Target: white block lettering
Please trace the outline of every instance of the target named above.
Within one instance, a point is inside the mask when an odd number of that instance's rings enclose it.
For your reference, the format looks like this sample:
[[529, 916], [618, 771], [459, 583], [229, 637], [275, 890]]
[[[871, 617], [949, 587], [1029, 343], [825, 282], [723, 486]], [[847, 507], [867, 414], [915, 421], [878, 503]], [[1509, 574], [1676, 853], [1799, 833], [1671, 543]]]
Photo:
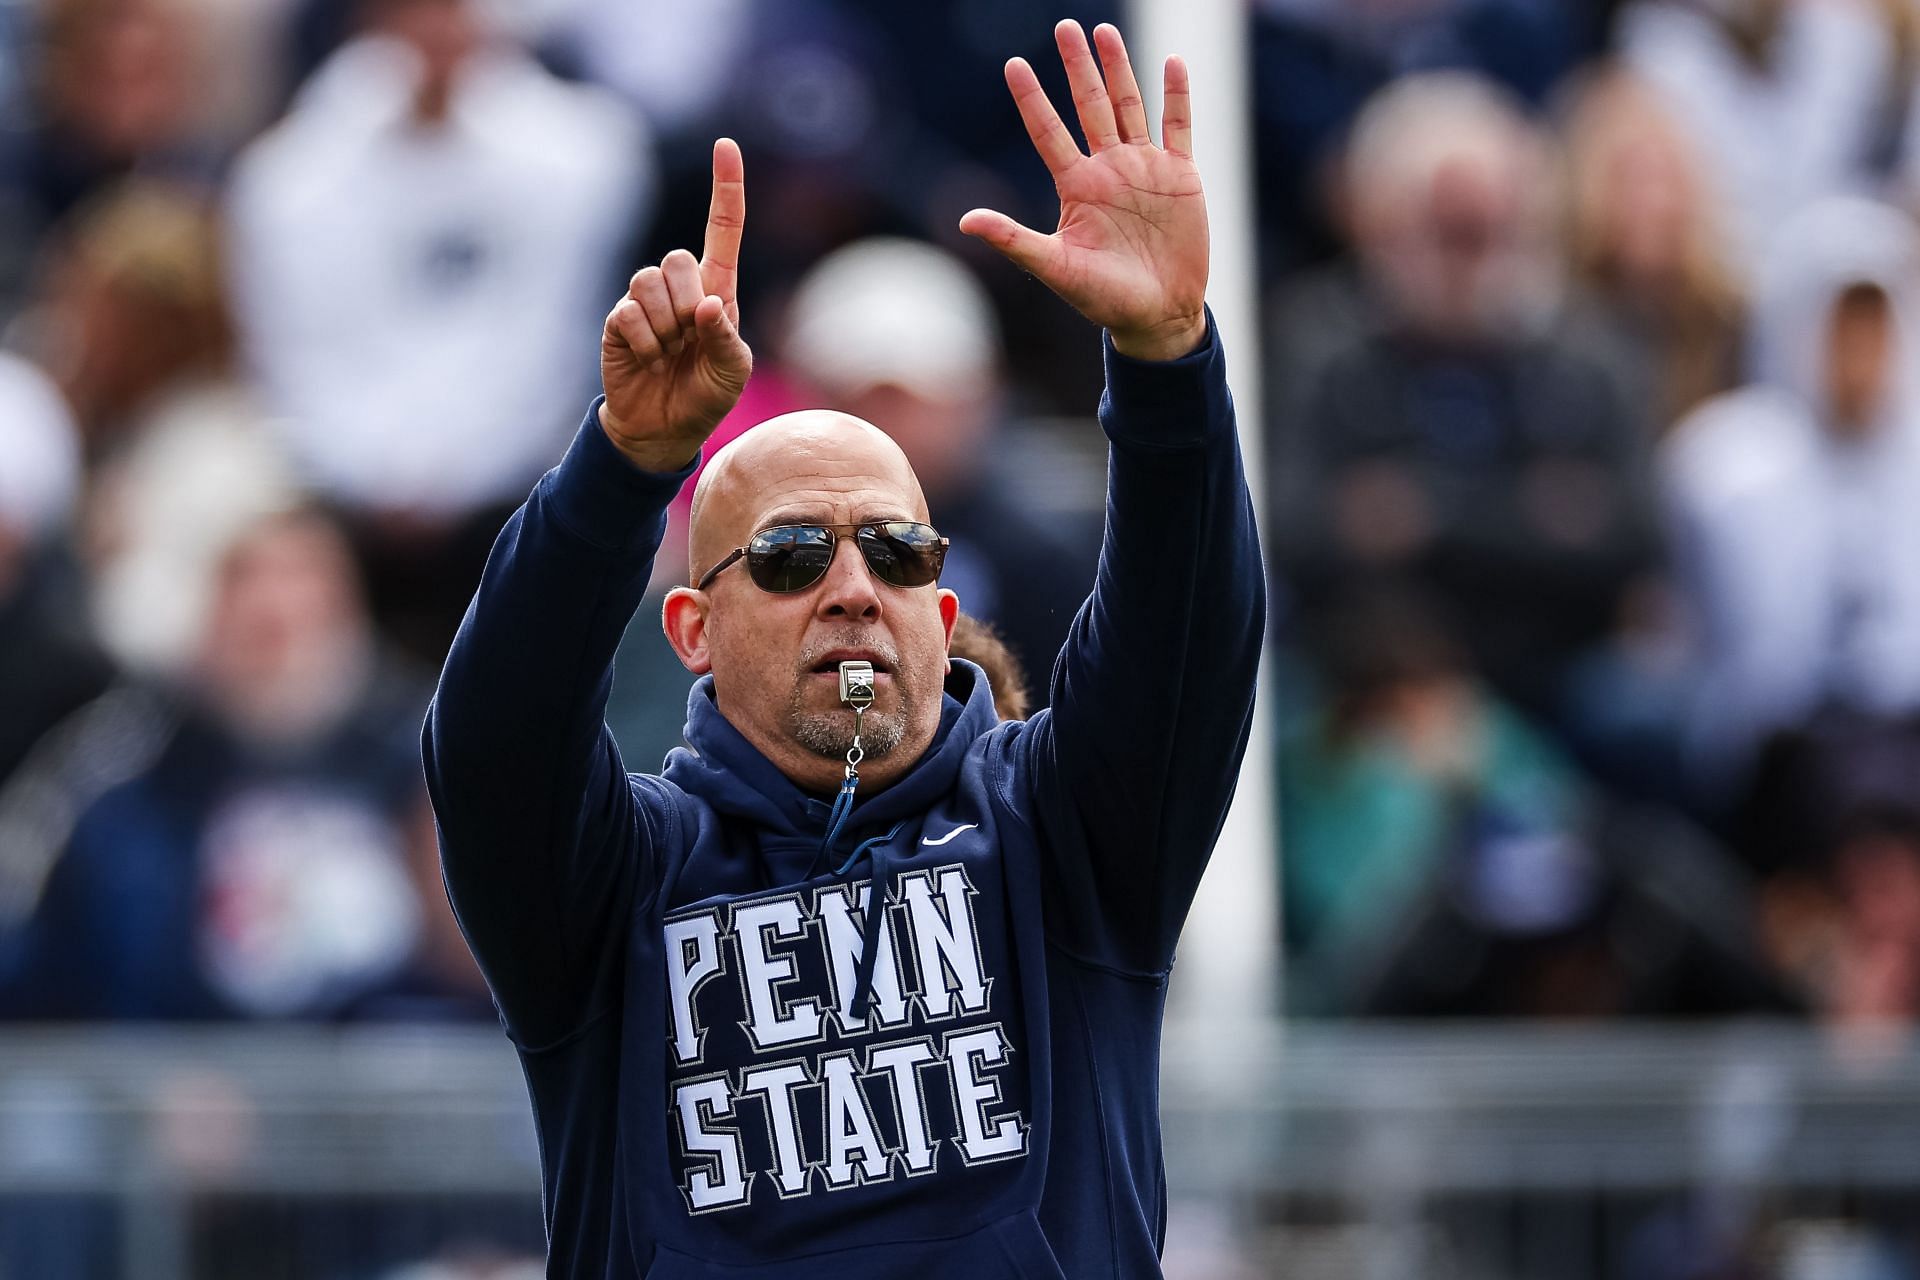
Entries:
[[822, 1016], [819, 1001], [812, 999], [797, 1000], [784, 1009], [776, 988], [796, 979], [795, 959], [790, 953], [772, 954], [769, 938], [790, 939], [804, 937], [807, 927], [798, 898], [792, 895], [735, 907], [733, 922], [741, 956], [742, 976], [750, 1014], [745, 1026], [757, 1052], [784, 1045], [811, 1042], [821, 1037]]
[[682, 1067], [702, 1061], [705, 1032], [699, 1027], [694, 1008], [694, 999], [702, 985], [723, 970], [719, 944], [719, 926], [714, 914], [710, 912], [668, 922], [664, 929], [664, 946], [668, 977], [675, 1057]]
[[730, 1128], [709, 1128], [712, 1119], [733, 1115], [733, 1106], [725, 1075], [680, 1083], [673, 1091], [684, 1155], [702, 1162], [700, 1167], [693, 1168], [681, 1186], [693, 1214], [745, 1204], [750, 1194], [751, 1175], [744, 1172], [739, 1134]]
[[1002, 1099], [998, 1079], [980, 1077], [981, 1066], [996, 1066], [1006, 1063], [1008, 1044], [1002, 1028], [997, 1024], [948, 1038], [946, 1046], [961, 1133], [955, 1140], [964, 1161], [970, 1165], [1009, 1158], [1025, 1152], [1026, 1128], [1017, 1114], [989, 1119], [986, 1109]]
[[824, 887], [817, 894], [816, 912], [823, 924], [836, 1017], [841, 1035], [851, 1034], [874, 1027], [889, 1028], [907, 1025], [910, 1009], [901, 989], [896, 944], [890, 920], [882, 920], [871, 980], [871, 999], [864, 1020], [855, 1020], [852, 1007], [857, 983], [858, 967], [864, 951], [864, 918], [872, 888], [871, 884]]
[[819, 1079], [824, 1087], [825, 1135], [825, 1159], [822, 1166], [828, 1186], [836, 1190], [890, 1177], [889, 1154], [879, 1138], [871, 1110], [859, 1083], [855, 1052], [842, 1052], [821, 1058]]
[[973, 888], [963, 867], [956, 865], [914, 872], [900, 877], [901, 895], [907, 905], [920, 974], [921, 998], [928, 1020], [955, 1017], [955, 995], [962, 1010], [969, 1013], [984, 1012], [988, 1006], [988, 983], [983, 977], [983, 966], [972, 908]]
[[933, 1140], [926, 1113], [923, 1083], [919, 1068], [941, 1058], [930, 1037], [916, 1040], [874, 1048], [869, 1055], [871, 1073], [877, 1075], [884, 1071], [890, 1074], [901, 1144], [898, 1153], [909, 1177], [934, 1172], [938, 1149]]
[[742, 1078], [741, 1095], [759, 1094], [764, 1096], [768, 1124], [776, 1161], [773, 1173], [778, 1192], [783, 1198], [805, 1194], [808, 1189], [810, 1169], [804, 1158], [793, 1091], [811, 1080], [801, 1062], [791, 1061], [779, 1065], [748, 1071]]

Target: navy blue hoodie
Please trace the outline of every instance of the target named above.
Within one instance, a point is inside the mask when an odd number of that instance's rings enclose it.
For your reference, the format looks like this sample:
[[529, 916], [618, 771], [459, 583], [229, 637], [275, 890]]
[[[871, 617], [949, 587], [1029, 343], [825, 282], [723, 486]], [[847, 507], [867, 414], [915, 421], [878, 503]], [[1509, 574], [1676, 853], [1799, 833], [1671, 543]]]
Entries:
[[1246, 738], [1264, 613], [1263, 580], [1219, 344], [1177, 361], [1150, 365], [1106, 349], [1107, 389], [1099, 413], [1111, 446], [1105, 535], [1097, 580], [1052, 677], [1052, 707], [1023, 722], [997, 722], [983, 674], [956, 660], [934, 744], [897, 783], [859, 801], [830, 866], [813, 873], [830, 805], [793, 785], [720, 715], [707, 678], [691, 692], [686, 740], [659, 776], [627, 773], [602, 719], [617, 642], [642, 597], [669, 501], [685, 478], [632, 468], [588, 417], [567, 456], [505, 527], [446, 664], [423, 744], [450, 896], [526, 1069], [541, 1147], [550, 1275], [571, 1280], [911, 1276], [914, 1280], [1158, 1276], [1166, 1208], [1158, 1123], [1159, 1028], [1175, 942], [1231, 796]]

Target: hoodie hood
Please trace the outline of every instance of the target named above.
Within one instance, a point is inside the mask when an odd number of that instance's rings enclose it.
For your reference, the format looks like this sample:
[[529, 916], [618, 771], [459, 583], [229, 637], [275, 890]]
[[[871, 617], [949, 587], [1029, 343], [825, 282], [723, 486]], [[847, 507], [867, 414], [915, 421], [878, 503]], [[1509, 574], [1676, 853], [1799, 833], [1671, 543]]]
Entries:
[[1920, 363], [1920, 240], [1909, 218], [1888, 205], [1857, 197], [1835, 197], [1812, 205], [1784, 225], [1760, 272], [1755, 309], [1753, 364], [1755, 381], [1786, 391], [1818, 414], [1825, 414], [1822, 368], [1826, 329], [1835, 300], [1850, 286], [1863, 283], [1879, 286], [1889, 298], [1895, 325], [1894, 381], [1885, 410], [1890, 419], [1905, 420], [1920, 404], [1916, 389], [1916, 368]]
[[[819, 842], [832, 807], [830, 798], [812, 795], [795, 784], [753, 746], [717, 709], [711, 675], [698, 679], [689, 695], [685, 735], [687, 746], [670, 752], [663, 772], [665, 779], [726, 815], [766, 829], [769, 835]], [[870, 833], [925, 810], [951, 790], [971, 744], [998, 722], [985, 672], [971, 662], [953, 658], [943, 694], [942, 713], [932, 744], [910, 770], [888, 788], [869, 796], [857, 795], [848, 830]]]

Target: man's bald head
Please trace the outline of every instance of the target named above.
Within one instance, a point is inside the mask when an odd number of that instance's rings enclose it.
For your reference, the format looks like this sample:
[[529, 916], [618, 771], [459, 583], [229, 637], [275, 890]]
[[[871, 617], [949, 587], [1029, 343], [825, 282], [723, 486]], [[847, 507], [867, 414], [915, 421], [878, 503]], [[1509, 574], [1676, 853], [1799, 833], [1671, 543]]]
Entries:
[[[955, 593], [931, 584], [905, 588], [880, 579], [849, 539], [839, 539], [824, 573], [803, 589], [769, 593], [753, 583], [745, 565], [715, 577], [706, 588], [670, 591], [661, 614], [667, 636], [689, 671], [710, 675], [719, 712], [759, 751], [799, 785], [824, 793], [840, 785], [855, 717], [838, 696], [838, 663], [866, 659], [875, 668], [876, 698], [861, 720], [866, 787], [887, 786], [926, 751], [940, 723], [949, 636], [959, 609]], [[696, 488], [690, 518], [689, 563], [695, 584], [762, 528], [798, 524], [838, 526], [928, 518], [925, 498], [906, 456], [891, 438], [867, 422], [838, 411], [811, 410], [778, 417], [751, 429], [712, 457]]]
[[832, 410], [810, 409], [779, 416], [748, 430], [717, 453], [702, 471], [691, 504], [688, 539], [690, 580], [694, 581], [778, 515], [782, 522], [841, 523], [853, 518], [929, 518], [924, 495], [904, 452], [885, 432], [864, 420]]

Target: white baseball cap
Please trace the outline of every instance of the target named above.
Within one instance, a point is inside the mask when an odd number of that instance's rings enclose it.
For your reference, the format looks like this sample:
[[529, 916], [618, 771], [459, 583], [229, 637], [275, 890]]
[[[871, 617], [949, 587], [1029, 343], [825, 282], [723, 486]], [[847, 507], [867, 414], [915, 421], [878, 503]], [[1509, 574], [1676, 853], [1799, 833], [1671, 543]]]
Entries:
[[789, 304], [784, 352], [787, 362], [800, 377], [834, 391], [856, 392], [880, 385], [896, 385], [933, 399], [959, 398], [977, 392], [993, 374], [999, 358], [1000, 336], [990, 300], [973, 273], [954, 255], [931, 244], [903, 238], [877, 237], [851, 243], [820, 260], [801, 281]]
[[0, 524], [36, 538], [66, 518], [77, 495], [80, 471], [78, 431], [63, 396], [53, 382], [34, 365], [17, 356], [0, 351]]

